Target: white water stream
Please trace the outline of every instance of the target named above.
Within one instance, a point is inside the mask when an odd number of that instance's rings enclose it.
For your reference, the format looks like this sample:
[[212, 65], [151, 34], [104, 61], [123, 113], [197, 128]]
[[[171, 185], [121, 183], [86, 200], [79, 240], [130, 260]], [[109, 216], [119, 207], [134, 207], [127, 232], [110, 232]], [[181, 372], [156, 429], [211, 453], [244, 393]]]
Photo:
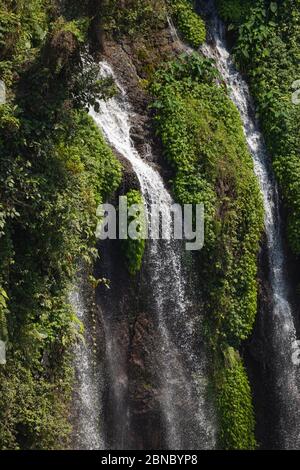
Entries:
[[74, 431], [73, 444], [74, 449], [79, 450], [101, 450], [105, 449], [105, 444], [102, 421], [103, 421], [102, 399], [102, 395], [104, 387], [104, 377], [103, 370], [99, 363], [96, 359], [94, 354], [93, 335], [90, 322], [89, 307], [85, 301], [84, 285], [79, 274], [78, 279], [78, 285], [73, 290], [70, 295], [70, 302], [76, 313], [78, 318], [82, 323], [85, 329], [83, 339], [79, 341], [74, 351], [75, 357], [75, 363], [76, 383], [74, 404], [75, 414], [74, 418], [76, 427]]

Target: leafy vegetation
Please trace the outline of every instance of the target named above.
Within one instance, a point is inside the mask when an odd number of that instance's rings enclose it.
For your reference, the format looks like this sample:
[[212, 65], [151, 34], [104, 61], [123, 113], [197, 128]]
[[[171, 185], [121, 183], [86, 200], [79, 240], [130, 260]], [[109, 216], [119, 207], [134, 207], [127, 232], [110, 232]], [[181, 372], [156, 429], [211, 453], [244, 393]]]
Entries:
[[[67, 299], [79, 258], [91, 266], [96, 255], [95, 246], [96, 207], [118, 188], [121, 176], [120, 166], [86, 112], [90, 106], [99, 107], [99, 97], [106, 98], [116, 93], [112, 79], [98, 80], [98, 70], [84, 48], [92, 32], [101, 44], [104, 34], [130, 47], [145, 88], [149, 80], [155, 124], [171, 171], [170, 182], [176, 200], [181, 203], [205, 203], [205, 247], [197, 256], [199, 271], [205, 280], [201, 291], [207, 319], [207, 338], [212, 350], [214, 387], [220, 422], [220, 447], [227, 449], [252, 449], [256, 448], [251, 390], [239, 350], [242, 343], [251, 334], [257, 309], [257, 256], [263, 224], [262, 202], [238, 114], [222, 84], [217, 85], [217, 73], [212, 62], [197, 54], [182, 57], [159, 66], [163, 53], [156, 51], [156, 36], [166, 26], [167, 12], [171, 16], [184, 40], [196, 49], [205, 41], [205, 22], [194, 12], [194, 2], [186, 0], [98, 0], [67, 1], [45, 0], [2, 0], [0, 8], [0, 78], [7, 86], [7, 103], [0, 106], [0, 337], [7, 345], [7, 364], [0, 367], [0, 449], [50, 449], [67, 447], [70, 434], [69, 409], [72, 391], [73, 372], [71, 351], [78, 334], [78, 321]], [[292, 83], [300, 78], [299, 63], [299, 34], [300, 0], [217, 0], [219, 10], [229, 27], [236, 62], [249, 81], [286, 208], [289, 244], [296, 255], [300, 255], [300, 220], [299, 107], [291, 103]], [[138, 237], [122, 242], [129, 273], [134, 276], [141, 268], [146, 241]], [[128, 205], [144, 204], [140, 191], [131, 190], [127, 193]], [[135, 223], [140, 219], [136, 213], [128, 222]]]
[[[118, 187], [120, 180], [120, 166], [84, 109], [95, 102], [97, 97], [112, 93], [112, 82], [97, 82], [92, 63], [87, 61], [84, 73], [80, 56], [82, 37], [75, 24], [56, 16], [45, 16], [49, 3], [35, 0], [23, 2], [5, 2], [0, 11], [2, 16], [9, 15], [17, 21], [7, 24], [14, 39], [5, 46], [5, 61], [0, 64], [1, 75], [8, 87], [8, 103], [0, 107], [0, 154], [1, 164], [0, 187], [0, 316], [1, 338], [7, 342], [7, 364], [0, 367], [0, 449], [35, 449], [66, 448], [70, 434], [69, 413], [73, 373], [71, 349], [78, 332], [78, 321], [68, 301], [68, 293], [80, 258], [91, 264], [97, 254], [95, 248], [96, 206]], [[33, 29], [39, 25], [46, 28], [37, 38]], [[41, 14], [44, 22], [38, 21]], [[31, 43], [25, 43], [30, 36]]]
[[[170, 63], [156, 74], [151, 87], [154, 98], [153, 107], [156, 112], [155, 119], [158, 133], [162, 141], [166, 157], [173, 169], [172, 181], [175, 198], [181, 203], [205, 203], [205, 246], [199, 255], [199, 268], [205, 279], [203, 294], [207, 306], [209, 329], [208, 337], [214, 352], [217, 371], [224, 358], [223, 352], [229, 347], [238, 348], [241, 342], [247, 338], [252, 330], [257, 309], [257, 256], [263, 224], [263, 208], [257, 181], [254, 175], [252, 161], [248, 151], [238, 113], [224, 89], [215, 85], [216, 72], [211, 61], [195, 54]], [[225, 413], [224, 402], [228, 397], [227, 387], [235, 386], [230, 375], [238, 373], [245, 378], [236, 382], [237, 389], [229, 400], [234, 400], [230, 406], [235, 406], [241, 415], [252, 413], [250, 389], [246, 387], [247, 379], [240, 366], [231, 373], [226, 367], [221, 375], [225, 374], [217, 389], [221, 416]], [[237, 429], [233, 431], [237, 440], [222, 431], [222, 445], [226, 448], [252, 447], [254, 438], [251, 418], [245, 424], [248, 433], [246, 438], [242, 428], [240, 438]], [[245, 408], [240, 398], [245, 391]], [[242, 424], [241, 420], [236, 423], [237, 427]]]
[[240, 22], [244, 19], [247, 14], [252, 3], [251, 0], [217, 0], [218, 9], [223, 19], [229, 22], [232, 28], [237, 27]]
[[18, 73], [25, 61], [32, 60], [44, 40], [48, 30], [49, 24], [48, 20], [51, 15], [51, 1], [43, 0], [18, 0], [16, 3], [8, 0], [2, 0], [0, 10], [0, 55], [1, 59], [0, 66], [0, 76], [8, 85], [12, 83], [13, 73]]
[[246, 370], [238, 353], [233, 348], [229, 347], [224, 351], [225, 367], [222, 363], [217, 379], [217, 386], [219, 393], [217, 398], [221, 424], [221, 438], [225, 449], [234, 449], [238, 450], [249, 449], [256, 449], [256, 444], [254, 434], [255, 423], [251, 398], [251, 392]]
[[166, 10], [164, 1], [158, 0], [125, 0], [121, 9], [119, 2], [115, 0], [108, 0], [104, 10], [106, 18], [105, 26], [108, 31], [112, 32], [115, 36], [126, 35], [130, 37], [141, 37], [150, 34], [158, 30], [164, 25], [166, 18]]
[[170, 0], [167, 2], [173, 18], [178, 29], [182, 35], [185, 40], [193, 47], [197, 49], [205, 40], [206, 36], [206, 29], [204, 21], [196, 14], [193, 8], [193, 3], [188, 0]]
[[[255, 99], [261, 124], [272, 159], [275, 173], [279, 182], [285, 205], [288, 224], [288, 239], [291, 248], [296, 255], [300, 254], [300, 172], [299, 158], [300, 140], [299, 107], [292, 103], [293, 82], [299, 79], [300, 75], [299, 57], [300, 43], [300, 2], [296, 0], [285, 0], [281, 2], [257, 0], [251, 3], [251, 7], [245, 7], [244, 14], [240, 17], [237, 27], [236, 38], [234, 50], [236, 60], [241, 70], [247, 74], [252, 93]], [[223, 13], [223, 7], [219, 10]]]

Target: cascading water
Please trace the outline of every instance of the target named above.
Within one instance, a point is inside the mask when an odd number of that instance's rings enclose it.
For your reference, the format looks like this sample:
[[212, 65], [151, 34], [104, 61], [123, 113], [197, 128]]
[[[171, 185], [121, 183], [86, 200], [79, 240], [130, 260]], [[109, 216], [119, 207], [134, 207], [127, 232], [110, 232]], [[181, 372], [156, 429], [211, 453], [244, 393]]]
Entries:
[[78, 450], [100, 450], [105, 449], [102, 422], [102, 403], [103, 381], [104, 375], [99, 363], [95, 364], [93, 332], [91, 326], [90, 309], [85, 300], [85, 289], [83, 281], [80, 275], [78, 277], [78, 285], [74, 288], [70, 295], [70, 302], [84, 328], [84, 337], [77, 345], [74, 352], [75, 360], [76, 383], [74, 405], [76, 416], [74, 416], [75, 425], [73, 441], [74, 448]]
[[182, 39], [180, 38], [177, 30], [171, 17], [168, 14], [167, 19], [167, 21], [171, 37], [174, 43], [177, 43], [184, 53], [190, 54], [194, 52], [194, 51], [188, 44], [184, 43]]
[[278, 425], [278, 432], [280, 436], [280, 447], [286, 449], [300, 449], [300, 384], [299, 369], [292, 363], [293, 345], [296, 335], [292, 312], [288, 299], [288, 289], [286, 279], [284, 254], [282, 240], [277, 187], [272, 174], [264, 141], [257, 123], [254, 118], [254, 110], [247, 84], [235, 68], [229, 52], [226, 47], [224, 26], [218, 18], [213, 2], [206, 2], [211, 23], [210, 31], [211, 35], [211, 42], [202, 47], [202, 52], [208, 57], [214, 59], [222, 78], [229, 88], [231, 98], [239, 110], [244, 127], [245, 134], [254, 164], [254, 169], [258, 179], [263, 197], [265, 213], [265, 226], [267, 241], [273, 304], [271, 308], [272, 322], [272, 331], [270, 331], [273, 353], [268, 359], [272, 364], [272, 368], [276, 377], [274, 387], [275, 399], [279, 404], [280, 413]]
[[[216, 429], [213, 409], [207, 397], [207, 363], [204, 349], [194, 335], [201, 322], [198, 312], [193, 312], [189, 300], [185, 283], [181, 256], [182, 252], [180, 244], [169, 238], [168, 240], [149, 240], [147, 244], [147, 257], [146, 264], [150, 281], [149, 289], [153, 313], [157, 326], [157, 356], [156, 375], [160, 384], [159, 399], [165, 430], [165, 446], [171, 449], [203, 449], [215, 447]], [[100, 112], [91, 111], [91, 115], [102, 130], [111, 146], [130, 162], [138, 178], [145, 202], [146, 212], [149, 219], [149, 207], [154, 204], [159, 207], [167, 228], [166, 239], [170, 236], [172, 224], [171, 208], [173, 201], [158, 172], [139, 156], [130, 139], [130, 118], [132, 113], [126, 99], [126, 92], [119, 86], [120, 96], [101, 103]], [[115, 361], [118, 353], [108, 346], [106, 354], [111, 356], [108, 360], [110, 367], [110, 379], [116, 386], [119, 382], [119, 376], [126, 374]], [[102, 62], [101, 76], [114, 75], [108, 63]], [[112, 341], [106, 328], [106, 341]], [[120, 399], [116, 391], [115, 400]], [[125, 406], [121, 412], [125, 413]]]
[[172, 18], [169, 16], [167, 16], [167, 20], [171, 36], [173, 41], [176, 42], [181, 43], [181, 41], [178, 35], [178, 33], [174, 25]]

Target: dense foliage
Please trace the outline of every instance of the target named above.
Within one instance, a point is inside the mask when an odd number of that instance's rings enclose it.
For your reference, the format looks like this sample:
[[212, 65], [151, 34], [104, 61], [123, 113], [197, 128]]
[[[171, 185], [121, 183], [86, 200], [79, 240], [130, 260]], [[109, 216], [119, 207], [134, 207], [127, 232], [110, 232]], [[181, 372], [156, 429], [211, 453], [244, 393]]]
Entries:
[[219, 12], [223, 19], [230, 22], [231, 28], [237, 27], [238, 24], [244, 19], [247, 14], [248, 10], [251, 6], [252, 2], [251, 0], [217, 0], [216, 2], [218, 6]]
[[225, 449], [234, 449], [238, 450], [249, 449], [256, 449], [256, 444], [254, 434], [255, 423], [251, 400], [251, 392], [249, 383], [247, 379], [247, 374], [239, 355], [233, 348], [229, 347], [223, 352], [226, 364], [221, 366], [217, 375], [217, 385], [219, 392], [217, 397], [221, 428], [221, 438]]
[[46, 36], [48, 29], [48, 20], [51, 15], [51, 2], [43, 0], [33, 0], [29, 1], [23, 0], [18, 0], [14, 2], [7, 0], [1, 1], [0, 14], [0, 55], [1, 59], [0, 68], [0, 75], [5, 80], [6, 84], [10, 84], [12, 80], [12, 74], [18, 72], [26, 60], [32, 59]]
[[[155, 99], [153, 106], [156, 111], [156, 123], [158, 132], [161, 138], [167, 159], [173, 167], [173, 189], [176, 199], [181, 203], [205, 203], [205, 246], [199, 257], [201, 276], [205, 281], [203, 292], [208, 312], [209, 332], [209, 339], [217, 358], [223, 357], [223, 352], [229, 345], [236, 348], [248, 337], [252, 330], [257, 309], [257, 255], [263, 223], [263, 213], [261, 197], [253, 170], [252, 161], [248, 151], [238, 113], [224, 89], [214, 84], [216, 73], [211, 62], [195, 54], [170, 63], [156, 74], [151, 89]], [[232, 425], [235, 435], [229, 440], [226, 433], [222, 432], [224, 447], [248, 448], [253, 440], [253, 426], [248, 426], [248, 435], [238, 432], [238, 423], [228, 422], [233, 417], [228, 416], [226, 426]], [[249, 387], [244, 386], [244, 390], [236, 390], [231, 399], [238, 398], [232, 405], [240, 409], [241, 414], [248, 414], [248, 422], [252, 423], [252, 408]], [[222, 385], [227, 386], [227, 380], [218, 382], [217, 390], [223, 398], [218, 400], [218, 404], [222, 404], [221, 411], [222, 416], [224, 401], [228, 395]], [[238, 373], [244, 377], [236, 386], [248, 383], [244, 369], [240, 367]], [[216, 359], [215, 369], [217, 376], [220, 365], [220, 359]], [[239, 399], [245, 390], [244, 403]]]
[[[112, 191], [117, 188], [120, 180], [120, 167], [84, 108], [95, 102], [97, 96], [111, 90], [111, 83], [96, 83], [92, 64], [87, 61], [85, 75], [80, 58], [81, 33], [74, 23], [55, 16], [46, 17], [48, 2], [34, 1], [3, 2], [0, 18], [10, 16], [13, 20], [5, 24], [13, 39], [3, 45], [5, 61], [1, 61], [0, 73], [8, 88], [8, 103], [0, 107], [0, 157], [1, 161], [0, 194], [1, 243], [0, 248], [0, 314], [1, 338], [7, 341], [7, 364], [0, 367], [0, 445], [1, 449], [34, 448], [44, 449], [65, 447], [70, 431], [68, 406], [71, 398], [73, 373], [71, 349], [78, 330], [77, 320], [68, 301], [68, 295], [79, 258], [91, 263], [96, 253], [95, 249], [96, 207]], [[37, 27], [45, 28], [36, 36]]]
[[205, 41], [206, 35], [206, 31], [205, 24], [201, 17], [196, 14], [193, 8], [193, 5], [195, 2], [187, 0], [168, 0], [168, 5], [172, 16], [178, 29], [184, 38], [189, 44], [195, 48], [197, 48]]
[[135, 275], [141, 269], [145, 247], [145, 220], [144, 201], [140, 191], [132, 189], [124, 195], [127, 197], [127, 203], [129, 214], [131, 214], [128, 218], [128, 228], [132, 225], [134, 237], [129, 236], [128, 239], [123, 241], [123, 250], [130, 275]]
[[[104, 35], [120, 43], [136, 67], [145, 91], [148, 80], [156, 129], [161, 141], [166, 161], [171, 169], [170, 181], [175, 199], [181, 203], [205, 203], [205, 248], [195, 256], [203, 282], [201, 291], [207, 322], [207, 339], [211, 349], [214, 389], [220, 424], [220, 447], [227, 449], [255, 449], [253, 406], [250, 387], [240, 350], [241, 343], [251, 335], [257, 309], [257, 256], [263, 224], [262, 202], [239, 116], [218, 76], [212, 62], [197, 54], [183, 56], [162, 65], [159, 61], [173, 50], [163, 32], [169, 15], [174, 22], [183, 40], [196, 49], [205, 41], [205, 23], [194, 11], [195, 2], [187, 0], [64, 0], [2, 0], [0, 8], [0, 78], [7, 87], [7, 103], [0, 106], [0, 337], [7, 345], [7, 365], [0, 365], [0, 449], [46, 449], [67, 447], [71, 429], [69, 415], [73, 375], [71, 350], [81, 327], [67, 299], [79, 259], [91, 266], [97, 254], [95, 248], [96, 206], [117, 189], [121, 176], [120, 166], [87, 113], [88, 106], [99, 107], [99, 97], [105, 98], [114, 95], [113, 79], [97, 80], [98, 71], [85, 48], [90, 38], [100, 50]], [[216, 0], [220, 13], [227, 23], [237, 65], [248, 78], [287, 212], [289, 243], [295, 254], [300, 255], [300, 212], [299, 107], [292, 103], [293, 82], [300, 79], [299, 38], [300, 0]], [[146, 240], [138, 237], [121, 242], [130, 275], [136, 275], [141, 269]], [[128, 205], [143, 204], [142, 194], [134, 189], [127, 192]], [[132, 215], [128, 223], [137, 222], [138, 217]], [[156, 50], [162, 39], [161, 51]]]
[[126, 35], [132, 38], [141, 37], [150, 34], [160, 29], [165, 22], [166, 18], [166, 10], [164, 2], [160, 0], [124, 0], [122, 3], [122, 7], [120, 9], [120, 2], [115, 0], [107, 0], [102, 13], [105, 15], [105, 26], [106, 30], [111, 32], [118, 37], [124, 35]]
[[[258, 113], [267, 144], [273, 160], [273, 166], [280, 185], [287, 212], [288, 224], [288, 237], [290, 246], [296, 255], [300, 254], [300, 137], [299, 105], [292, 103], [293, 83], [300, 78], [300, 0], [269, 1], [257, 0], [250, 3], [240, 0], [234, 0], [235, 6], [237, 4], [243, 13], [235, 24], [235, 44], [234, 51], [237, 63], [242, 70], [248, 77], [252, 93], [256, 101]], [[228, 2], [220, 1], [220, 10], [223, 14]], [[232, 22], [233, 18], [229, 15], [223, 15], [227, 21]]]

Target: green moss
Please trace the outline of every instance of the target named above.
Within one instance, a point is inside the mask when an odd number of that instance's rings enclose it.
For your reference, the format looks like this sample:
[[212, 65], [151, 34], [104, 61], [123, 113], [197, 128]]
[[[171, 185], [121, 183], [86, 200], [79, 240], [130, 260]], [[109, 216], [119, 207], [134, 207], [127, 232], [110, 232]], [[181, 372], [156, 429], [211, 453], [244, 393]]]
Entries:
[[182, 35], [185, 40], [193, 47], [197, 49], [205, 41], [206, 35], [206, 29], [204, 21], [196, 14], [190, 1], [186, 0], [169, 0], [168, 3], [172, 16], [178, 29]]
[[126, 241], [123, 241], [122, 247], [130, 275], [134, 275], [140, 271], [142, 265], [143, 257], [145, 249], [145, 237], [144, 239], [145, 220], [144, 201], [140, 191], [135, 190], [131, 190], [126, 194], [127, 200], [128, 210], [135, 205], [137, 210], [134, 215], [131, 215], [128, 219], [128, 227], [130, 224], [134, 224], [134, 229], [141, 235], [138, 235], [134, 238], [129, 237]]
[[217, 372], [217, 380], [218, 394], [217, 403], [220, 419], [222, 448], [226, 450], [235, 449], [239, 450], [252, 449], [256, 449], [256, 444], [254, 432], [255, 422], [252, 401], [251, 391], [245, 368], [237, 351], [229, 347], [224, 352], [224, 359], [225, 363], [220, 366], [219, 372]]

